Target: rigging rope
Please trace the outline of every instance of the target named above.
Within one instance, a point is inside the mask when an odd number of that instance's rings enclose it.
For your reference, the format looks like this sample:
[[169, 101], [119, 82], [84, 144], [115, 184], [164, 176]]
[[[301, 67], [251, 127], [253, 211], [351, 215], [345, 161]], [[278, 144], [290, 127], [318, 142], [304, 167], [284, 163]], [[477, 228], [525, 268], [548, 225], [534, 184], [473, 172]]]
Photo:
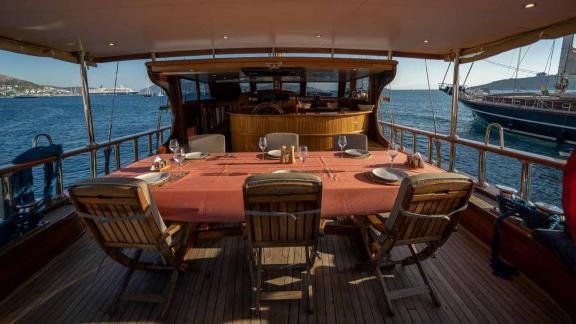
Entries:
[[463, 83], [462, 86], [463, 87], [465, 87], [465, 85], [472, 69], [474, 65], [475, 61], [474, 60], [471, 64], [469, 69], [467, 73]]
[[[111, 113], [108, 126], [108, 142], [110, 142], [112, 137], [112, 131], [114, 115], [115, 107], [115, 101], [117, 84], [119, 64], [119, 61], [117, 61], [116, 69], [115, 73], [114, 84], [112, 99]], [[110, 162], [111, 146], [107, 146], [104, 150], [105, 163], [104, 168], [105, 166], [105, 174], [108, 174], [110, 170]], [[118, 154], [118, 152], [115, 153]]]
[[[432, 114], [434, 131], [435, 136], [437, 136], [437, 121], [434, 106], [431, 88], [430, 83], [429, 73], [427, 63], [427, 59], [424, 59], [426, 75], [428, 88], [429, 100], [430, 105]], [[441, 156], [440, 141], [439, 139], [435, 137], [434, 139], [434, 143], [436, 148], [438, 165], [440, 165]]]
[[448, 66], [447, 67], [447, 68], [442, 81], [442, 86], [445, 82], [445, 80], [446, 78], [451, 65], [452, 61], [450, 61]]

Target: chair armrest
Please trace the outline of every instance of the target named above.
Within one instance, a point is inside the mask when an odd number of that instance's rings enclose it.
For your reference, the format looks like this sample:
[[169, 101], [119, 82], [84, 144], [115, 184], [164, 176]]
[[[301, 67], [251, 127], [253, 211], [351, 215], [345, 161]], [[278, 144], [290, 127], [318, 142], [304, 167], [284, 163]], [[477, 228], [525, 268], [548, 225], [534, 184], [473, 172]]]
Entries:
[[161, 240], [164, 240], [172, 236], [177, 233], [183, 228], [182, 224], [176, 223], [174, 224], [172, 224], [162, 233]]

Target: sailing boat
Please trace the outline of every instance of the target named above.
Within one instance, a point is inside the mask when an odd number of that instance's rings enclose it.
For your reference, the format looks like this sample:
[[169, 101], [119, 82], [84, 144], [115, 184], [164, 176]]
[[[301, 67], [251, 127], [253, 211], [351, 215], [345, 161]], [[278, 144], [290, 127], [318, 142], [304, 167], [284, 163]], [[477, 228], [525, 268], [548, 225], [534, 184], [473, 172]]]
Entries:
[[[541, 93], [519, 93], [485, 94], [471, 93], [461, 88], [459, 99], [471, 109], [474, 115], [490, 123], [499, 123], [506, 129], [513, 132], [525, 134], [555, 141], [559, 143], [565, 143], [576, 144], [576, 96], [565, 94], [569, 83], [567, 76], [576, 74], [576, 50], [574, 46], [574, 35], [570, 35], [563, 38], [562, 48], [555, 94], [550, 94], [547, 89], [543, 89]], [[442, 90], [448, 93], [452, 91], [450, 87], [449, 91]]]

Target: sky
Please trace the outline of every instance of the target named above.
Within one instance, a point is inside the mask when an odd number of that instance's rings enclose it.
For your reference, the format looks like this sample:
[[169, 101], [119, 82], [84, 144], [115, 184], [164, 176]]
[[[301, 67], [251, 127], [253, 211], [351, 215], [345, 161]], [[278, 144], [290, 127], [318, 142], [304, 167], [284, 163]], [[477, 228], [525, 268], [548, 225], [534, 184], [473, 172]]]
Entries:
[[[43, 58], [23, 55], [4, 51], [0, 51], [0, 74], [30, 81], [38, 84], [60, 86], [78, 86], [80, 82], [80, 75], [78, 65], [49, 58]], [[519, 50], [515, 49], [475, 63], [466, 83], [467, 86], [481, 85], [492, 81], [514, 77], [514, 70], [502, 67], [487, 61], [509, 66], [516, 66]], [[522, 54], [521, 69], [539, 72], [543, 72], [551, 50], [554, 44], [551, 73], [556, 74], [560, 53], [562, 40], [543, 40], [522, 48]], [[414, 59], [396, 58], [399, 62], [395, 79], [391, 84], [392, 89], [427, 89], [427, 81], [424, 60]], [[138, 90], [147, 87], [147, 75], [143, 60], [119, 62], [118, 84]], [[88, 76], [90, 87], [113, 87], [116, 63], [105, 63], [89, 69]], [[436, 88], [443, 78], [449, 62], [434, 60], [427, 61], [431, 87]], [[462, 64], [460, 70], [461, 80], [463, 81], [471, 64]], [[518, 77], [524, 77], [534, 76], [530, 73], [520, 71]], [[452, 66], [445, 81], [451, 82]]]

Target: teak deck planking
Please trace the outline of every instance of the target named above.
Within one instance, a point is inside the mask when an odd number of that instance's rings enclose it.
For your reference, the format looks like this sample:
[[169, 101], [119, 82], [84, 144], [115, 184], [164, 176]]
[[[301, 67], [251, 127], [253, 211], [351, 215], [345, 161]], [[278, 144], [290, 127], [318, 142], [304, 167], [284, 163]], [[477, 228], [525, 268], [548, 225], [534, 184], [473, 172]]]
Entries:
[[[427, 322], [450, 323], [464, 322], [469, 323], [570, 323], [570, 318], [547, 295], [522, 274], [510, 282], [494, 277], [488, 266], [489, 249], [464, 229], [459, 229], [443, 247], [436, 258], [429, 259], [423, 263], [442, 302], [441, 308], [436, 308], [428, 296], [419, 296], [393, 301], [397, 315], [390, 317], [385, 316], [382, 292], [373, 273], [356, 270], [355, 265], [365, 260], [360, 240], [351, 236], [324, 235], [320, 241], [321, 259], [317, 260], [313, 273], [312, 282], [317, 285], [314, 299], [315, 313], [307, 314], [305, 300], [263, 301], [261, 314], [257, 317], [249, 310], [252, 303], [246, 241], [239, 236], [200, 241], [188, 256], [196, 260], [198, 270], [182, 275], [166, 320], [170, 323], [228, 323], [232, 322], [251, 323], [418, 323]], [[106, 256], [87, 235], [83, 237], [51, 262], [37, 275], [0, 303], [0, 322], [5, 323], [155, 322], [159, 321], [159, 307], [154, 304], [123, 302], [115, 315], [108, 312], [126, 269]], [[162, 273], [136, 272], [129, 290], [154, 291], [162, 288], [169, 277]], [[301, 278], [297, 271], [284, 270], [267, 271], [265, 289], [281, 289], [274, 285], [285, 284], [290, 289], [299, 290]], [[302, 260], [304, 252], [298, 248], [277, 248], [264, 253], [266, 263], [290, 263]], [[397, 269], [394, 279], [387, 279], [392, 289], [421, 284], [415, 265]], [[402, 248], [394, 251], [394, 256], [407, 255], [407, 249]], [[155, 256], [147, 254], [146, 258], [154, 260]]]

